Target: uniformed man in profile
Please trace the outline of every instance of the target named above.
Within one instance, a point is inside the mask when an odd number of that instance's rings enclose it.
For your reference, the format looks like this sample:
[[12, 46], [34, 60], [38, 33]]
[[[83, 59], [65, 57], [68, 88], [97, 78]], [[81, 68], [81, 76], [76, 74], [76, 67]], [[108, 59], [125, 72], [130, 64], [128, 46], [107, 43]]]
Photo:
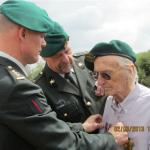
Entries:
[[0, 98], [0, 150], [70, 150], [101, 150], [99, 149], [108, 150], [116, 150], [116, 143], [122, 144], [126, 142], [127, 137], [127, 133], [114, 132], [114, 127], [106, 134], [88, 134], [84, 132], [71, 130], [66, 123], [56, 117], [56, 114], [47, 103], [46, 99], [40, 87], [36, 85], [27, 79], [24, 69], [24, 65], [35, 63], [38, 59], [40, 51], [46, 44], [44, 39], [45, 33], [51, 30], [52, 32], [54, 28], [52, 19], [50, 20], [46, 12], [34, 4], [34, 3], [22, 0], [9, 0], [0, 5]]
[[102, 116], [105, 103], [106, 97], [98, 96], [95, 95], [95, 83], [94, 79], [91, 75], [89, 70], [85, 67], [84, 62], [84, 53], [80, 53], [73, 55], [71, 47], [69, 43], [69, 37], [60, 24], [55, 22], [55, 32], [47, 34], [45, 39], [47, 43], [46, 47], [42, 48], [41, 55], [46, 61], [45, 67], [36, 80], [36, 83], [40, 85], [42, 88], [49, 104], [51, 105], [53, 110], [57, 113], [57, 117], [60, 119], [70, 123], [71, 128], [79, 130], [83, 130], [87, 132], [92, 132], [101, 127], [101, 118], [100, 113]]

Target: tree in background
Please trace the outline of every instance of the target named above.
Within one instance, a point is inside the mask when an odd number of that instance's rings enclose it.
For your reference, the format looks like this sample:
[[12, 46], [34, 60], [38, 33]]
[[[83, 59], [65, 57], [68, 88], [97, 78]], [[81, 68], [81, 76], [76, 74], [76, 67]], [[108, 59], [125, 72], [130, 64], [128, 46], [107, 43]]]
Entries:
[[146, 85], [144, 86], [150, 87], [150, 50], [147, 50], [149, 51], [138, 53], [137, 56], [137, 65], [138, 69], [139, 81], [140, 83]]
[[39, 61], [36, 63], [31, 65], [27, 65], [26, 68], [26, 70], [28, 74], [28, 79], [34, 82], [35, 78], [40, 74], [43, 69], [45, 65], [45, 61], [40, 57]]

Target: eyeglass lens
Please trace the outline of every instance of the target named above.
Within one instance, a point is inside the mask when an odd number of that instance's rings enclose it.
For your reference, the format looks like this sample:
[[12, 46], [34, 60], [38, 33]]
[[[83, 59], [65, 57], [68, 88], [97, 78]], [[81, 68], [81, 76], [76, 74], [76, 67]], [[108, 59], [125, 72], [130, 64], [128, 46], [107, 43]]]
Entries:
[[93, 76], [95, 80], [97, 80], [99, 75], [104, 79], [107, 80], [111, 80], [111, 76], [110, 73], [104, 72], [93, 72]]
[[103, 72], [104, 73], [100, 73], [101, 77], [106, 80], [111, 80], [111, 76], [107, 73]]

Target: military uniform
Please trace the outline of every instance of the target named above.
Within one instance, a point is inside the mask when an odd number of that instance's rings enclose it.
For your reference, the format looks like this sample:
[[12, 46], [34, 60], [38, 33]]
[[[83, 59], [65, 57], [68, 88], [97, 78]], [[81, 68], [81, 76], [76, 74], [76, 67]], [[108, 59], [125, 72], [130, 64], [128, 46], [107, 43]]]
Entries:
[[0, 57], [0, 89], [1, 87], [0, 94], [1, 99], [0, 102], [0, 150], [11, 150], [9, 149], [17, 150], [60, 150], [58, 149], [65, 150], [79, 150], [77, 149], [86, 150], [90, 149], [97, 150], [103, 149], [108, 150], [115, 150], [116, 146], [114, 139], [111, 134], [105, 134], [89, 135], [83, 132], [79, 132], [71, 131], [67, 125], [62, 121], [57, 119], [55, 113], [47, 103], [42, 91], [39, 87], [31, 82], [32, 81], [27, 80], [25, 75], [23, 71], [17, 64], [10, 60], [4, 57]]
[[[115, 145], [114, 138], [110, 134], [100, 135], [89, 135], [83, 132], [72, 132], [68, 126], [61, 120], [57, 119], [56, 114], [47, 103], [46, 99], [41, 89], [26, 78], [25, 74], [23, 70], [23, 65], [17, 60], [13, 57], [11, 57], [9, 51], [12, 45], [8, 45], [3, 43], [1, 47], [1, 51], [5, 52], [10, 55], [4, 55], [0, 52], [0, 119], [0, 150], [61, 150], [78, 150], [93, 149], [97, 150], [102, 149], [107, 146], [106, 150], [115, 149]], [[0, 5], [0, 13], [6, 17], [11, 21], [23, 27], [33, 31], [44, 33], [53, 30], [53, 21], [50, 20], [46, 12], [38, 7], [34, 3], [21, 0], [17, 0], [13, 1], [9, 0]], [[15, 49], [17, 54], [20, 52], [19, 45], [20, 44], [19, 40], [15, 40], [14, 44], [15, 46], [11, 49]], [[4, 41], [3, 36], [4, 35], [8, 34], [8, 40], [11, 40], [13, 38], [12, 34], [4, 32], [6, 33], [1, 34], [1, 42]], [[12, 28], [16, 38], [18, 36], [23, 39], [25, 36], [21, 36], [17, 34], [18, 30], [16, 28]], [[23, 29], [19, 29], [19, 34], [24, 32], [20, 31]]]
[[95, 86], [95, 82], [89, 71], [86, 68], [83, 62], [84, 58], [84, 53], [79, 53], [75, 55], [74, 54], [73, 65], [73, 70], [72, 75], [73, 73], [76, 78], [77, 86], [76, 84], [72, 84], [69, 82], [63, 77], [57, 73], [53, 71], [46, 65], [43, 71], [36, 81], [36, 83], [40, 85], [42, 88], [49, 104], [51, 105], [53, 110], [57, 113], [57, 117], [62, 120], [73, 123], [75, 124], [69, 124], [75, 129], [82, 129], [81, 123], [85, 121], [90, 115], [98, 113], [102, 114], [103, 112], [106, 97], [100, 97], [95, 95], [94, 86]]

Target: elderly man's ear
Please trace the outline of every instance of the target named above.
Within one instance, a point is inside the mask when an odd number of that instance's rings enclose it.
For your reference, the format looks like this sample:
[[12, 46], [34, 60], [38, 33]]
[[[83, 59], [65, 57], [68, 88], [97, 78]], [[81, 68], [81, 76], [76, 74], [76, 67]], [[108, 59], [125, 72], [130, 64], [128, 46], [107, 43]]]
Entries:
[[132, 64], [128, 64], [128, 68], [130, 73], [133, 74], [134, 74], [135, 70], [136, 69], [134, 64], [130, 63]]

